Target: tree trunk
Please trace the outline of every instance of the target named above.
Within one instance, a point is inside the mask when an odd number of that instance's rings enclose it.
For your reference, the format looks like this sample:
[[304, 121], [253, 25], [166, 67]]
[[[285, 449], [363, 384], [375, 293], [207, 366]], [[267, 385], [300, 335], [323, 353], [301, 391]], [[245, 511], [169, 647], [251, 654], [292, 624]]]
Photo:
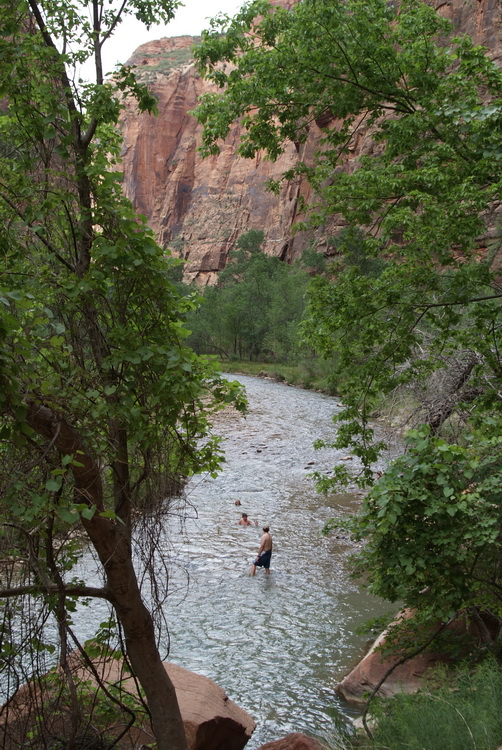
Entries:
[[151, 712], [153, 729], [157, 742], [158, 750], [187, 750], [184, 727], [178, 704], [174, 686], [161, 660], [156, 643], [153, 621], [150, 613], [144, 605], [133, 566], [130, 546], [128, 540], [123, 537], [117, 524], [113, 524], [115, 533], [110, 533], [110, 521], [95, 516], [91, 521], [84, 521], [84, 525], [105, 569], [107, 581], [106, 587], [124, 632], [127, 654], [133, 670], [145, 692], [146, 699]]
[[462, 366], [460, 362], [456, 364], [460, 369], [453, 373], [450, 381], [448, 390], [437, 395], [433, 404], [429, 405], [429, 413], [427, 416], [427, 423], [430, 427], [433, 434], [438, 434], [443, 424], [453, 413], [459, 402], [469, 402], [475, 399], [480, 393], [479, 389], [473, 388], [468, 389], [466, 386], [477, 360], [476, 356], [471, 352]]
[[152, 618], [142, 599], [132, 561], [130, 537], [128, 527], [116, 521], [99, 515], [104, 510], [102, 481], [99, 467], [84, 445], [77, 431], [50, 408], [28, 401], [28, 419], [32, 428], [41, 435], [49, 439], [62, 455], [75, 455], [78, 450], [78, 462], [82, 466], [72, 466], [77, 503], [86, 502], [90, 507], [95, 506], [97, 510], [91, 520], [82, 518], [82, 523], [103, 565], [106, 576], [106, 589], [124, 632], [128, 658], [145, 694], [152, 718], [152, 722], [158, 750], [188, 750], [183, 723], [174, 687], [161, 660], [157, 646]]

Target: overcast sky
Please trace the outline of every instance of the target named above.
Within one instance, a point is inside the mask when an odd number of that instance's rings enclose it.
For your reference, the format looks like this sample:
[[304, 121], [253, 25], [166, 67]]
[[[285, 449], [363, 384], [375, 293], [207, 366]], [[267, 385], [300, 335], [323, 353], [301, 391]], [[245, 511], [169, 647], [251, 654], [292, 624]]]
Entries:
[[[119, 26], [112, 38], [106, 42], [103, 48], [104, 69], [106, 73], [112, 72], [117, 61], [124, 64], [138, 47], [146, 42], [166, 37], [186, 35], [199, 35], [203, 29], [208, 27], [208, 20], [221, 12], [233, 16], [240, 8], [245, 0], [184, 0], [184, 7], [178, 8], [174, 19], [167, 25], [152, 26], [149, 31], [140, 23], [128, 16]], [[85, 75], [85, 69], [80, 72]]]

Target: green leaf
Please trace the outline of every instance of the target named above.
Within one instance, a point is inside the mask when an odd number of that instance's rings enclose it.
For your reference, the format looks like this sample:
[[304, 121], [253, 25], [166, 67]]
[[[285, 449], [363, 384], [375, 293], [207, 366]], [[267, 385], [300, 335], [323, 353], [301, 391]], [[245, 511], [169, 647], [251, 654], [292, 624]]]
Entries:
[[60, 475], [50, 479], [46, 481], [45, 485], [45, 489], [46, 489], [50, 492], [55, 492], [59, 491], [62, 485], [63, 477]]
[[72, 524], [78, 521], [79, 519], [78, 513], [77, 513], [66, 508], [59, 508], [58, 514], [62, 521], [66, 523]]
[[114, 510], [108, 509], [110, 510], [106, 510], [99, 513], [99, 516], [104, 518], [113, 519], [113, 520], [117, 519], [117, 516]]

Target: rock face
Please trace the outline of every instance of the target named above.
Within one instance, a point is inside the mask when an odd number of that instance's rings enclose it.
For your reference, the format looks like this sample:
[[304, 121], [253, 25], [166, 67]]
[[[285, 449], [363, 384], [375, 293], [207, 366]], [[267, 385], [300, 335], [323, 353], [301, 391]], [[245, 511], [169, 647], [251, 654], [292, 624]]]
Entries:
[[198, 97], [209, 88], [196, 74], [192, 64], [182, 64], [167, 72], [147, 72], [153, 51], [164, 57], [177, 50], [189, 51], [195, 40], [189, 36], [146, 44], [139, 48], [130, 62], [145, 68], [140, 76], [147, 79], [158, 100], [158, 116], [138, 115], [131, 103], [121, 120], [124, 137], [123, 166], [125, 191], [139, 212], [146, 216], [160, 244], [169, 247], [186, 259], [186, 277], [204, 283], [213, 281], [216, 273], [224, 267], [228, 253], [239, 236], [250, 229], [266, 229], [265, 252], [287, 259], [293, 258], [293, 242], [290, 236], [290, 229], [295, 220], [300, 186], [284, 188], [277, 197], [265, 191], [265, 182], [293, 166], [298, 157], [295, 147], [291, 145], [275, 164], [258, 157], [252, 161], [234, 157], [234, 151], [239, 135], [239, 126], [235, 127], [219, 155], [202, 160], [196, 151], [201, 142], [201, 129], [188, 113], [197, 105]]
[[[174, 685], [185, 728], [189, 750], [243, 750], [256, 726], [251, 716], [229, 699], [224, 690], [207, 677], [194, 673], [168, 662], [165, 666]], [[44, 697], [38, 685], [30, 683], [20, 689], [0, 712], [0, 745], [3, 750], [14, 750], [20, 746], [36, 722], [40, 722], [45, 713], [43, 735], [46, 742], [68, 736], [70, 728], [68, 696], [59, 699]], [[99, 703], [96, 696], [92, 700], [94, 715], [86, 716], [78, 735], [87, 747], [93, 747], [91, 740], [96, 741], [102, 733], [109, 739], [118, 737], [116, 747], [120, 750], [133, 750], [144, 745], [149, 746], [155, 741], [147, 717], [143, 721], [142, 728], [127, 729], [130, 716], [117, 709], [102, 716], [100, 721]], [[95, 661], [94, 668], [108, 687], [121, 685], [123, 689], [132, 695], [138, 695], [131, 678], [123, 679], [120, 662], [114, 661], [101, 662]], [[81, 679], [88, 681], [91, 696], [95, 692], [96, 679], [88, 669], [83, 667], [75, 654], [71, 661], [72, 672]], [[48, 712], [43, 711], [42, 704], [51, 708]], [[118, 696], [127, 703], [124, 692]]]
[[[265, 191], [266, 180], [276, 179], [299, 159], [308, 159], [318, 144], [322, 128], [330, 124], [329, 115], [325, 122], [313, 123], [307, 143], [297, 148], [292, 143], [274, 164], [259, 156], [252, 161], [234, 156], [241, 128], [236, 124], [218, 155], [202, 160], [197, 152], [201, 139], [201, 129], [189, 112], [196, 106], [198, 97], [209, 89], [209, 85], [200, 79], [191, 60], [191, 48], [197, 40], [191, 36], [172, 39], [166, 38], [140, 46], [129, 62], [137, 66], [141, 79], [147, 81], [158, 100], [158, 117], [140, 114], [130, 103], [121, 121], [124, 138], [123, 160], [124, 189], [136, 208], [146, 217], [160, 244], [169, 247], [187, 261], [185, 276], [202, 284], [213, 282], [218, 271], [225, 266], [228, 253], [239, 236], [250, 229], [265, 231], [264, 251], [287, 261], [295, 260], [312, 239], [319, 251], [327, 251], [327, 238], [336, 231], [337, 221], [314, 234], [299, 233], [293, 236], [290, 228], [298, 219], [299, 196], [309, 199], [310, 189], [302, 179], [283, 188], [278, 196]], [[472, 36], [476, 42], [487, 46], [495, 60], [502, 60], [502, 45], [500, 39], [500, 3], [496, 0], [430, 0], [442, 15], [452, 20], [456, 29]], [[367, 149], [369, 145], [362, 136], [350, 158]], [[282, 4], [292, 5], [295, 0], [282, 0]]]

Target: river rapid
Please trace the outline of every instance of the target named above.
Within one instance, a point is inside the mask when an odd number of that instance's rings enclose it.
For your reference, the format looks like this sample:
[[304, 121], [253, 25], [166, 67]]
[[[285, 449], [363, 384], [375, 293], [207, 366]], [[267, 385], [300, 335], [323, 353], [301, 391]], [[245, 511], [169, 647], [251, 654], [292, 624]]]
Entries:
[[[331, 416], [341, 409], [335, 398], [264, 379], [230, 375], [245, 386], [250, 409], [245, 417], [230, 408], [217, 417], [215, 432], [222, 436], [226, 460], [218, 477], [198, 476], [189, 481], [183, 498], [171, 503], [158, 547], [169, 572], [169, 594], [163, 611], [170, 630], [161, 637], [163, 655], [182, 667], [207, 676], [224, 688], [230, 698], [250, 713], [258, 725], [246, 748], [250, 750], [295, 730], [334, 744], [341, 727], [355, 714], [335, 694], [335, 686], [365, 652], [366, 638], [355, 631], [367, 620], [389, 611], [391, 606], [369, 595], [350, 578], [349, 558], [355, 547], [344, 534], [323, 536], [321, 530], [328, 519], [355, 511], [362, 498], [356, 494], [320, 496], [309, 474], [314, 470], [328, 471], [348, 455], [331, 449], [314, 450], [313, 443], [317, 438], [332, 439], [335, 431]], [[104, 602], [94, 600], [90, 608], [78, 607], [74, 622], [82, 640], [91, 636], [98, 622], [107, 618]], [[260, 568], [253, 579], [249, 575], [265, 522], [270, 526], [274, 547], [269, 577]], [[90, 584], [91, 553], [83, 558], [84, 577]], [[258, 526], [245, 527], [237, 525], [243, 511]]]

